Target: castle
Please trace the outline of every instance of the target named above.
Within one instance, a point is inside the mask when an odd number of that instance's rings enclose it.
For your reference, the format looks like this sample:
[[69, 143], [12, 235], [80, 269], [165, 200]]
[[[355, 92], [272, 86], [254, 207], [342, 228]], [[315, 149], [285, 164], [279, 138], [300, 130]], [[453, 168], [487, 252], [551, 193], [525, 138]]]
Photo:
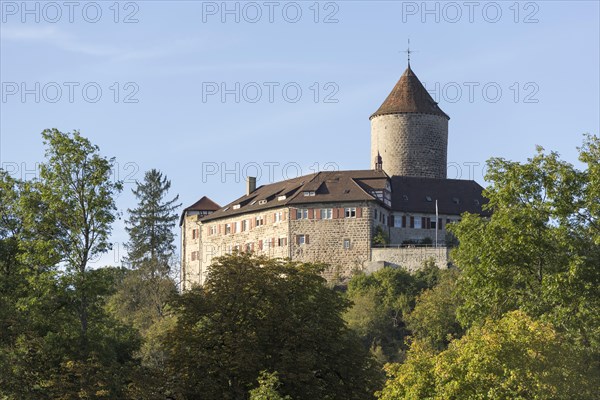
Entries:
[[443, 112], [424, 87], [412, 70], [410, 64], [378, 110], [371, 115], [371, 169], [321, 172], [256, 187], [256, 178], [248, 177], [245, 195], [222, 207], [205, 196], [183, 211], [180, 222], [181, 232], [181, 250], [182, 286], [184, 290], [194, 284], [203, 284], [212, 258], [235, 251], [246, 251], [305, 262], [325, 262], [332, 266], [324, 275], [329, 280], [346, 280], [355, 270], [372, 271], [387, 265], [396, 265], [412, 270], [419, 268], [423, 260], [432, 258], [440, 268], [445, 268], [448, 261], [446, 225], [459, 219], [463, 212], [482, 213], [482, 187], [474, 181], [447, 179], [448, 115]]

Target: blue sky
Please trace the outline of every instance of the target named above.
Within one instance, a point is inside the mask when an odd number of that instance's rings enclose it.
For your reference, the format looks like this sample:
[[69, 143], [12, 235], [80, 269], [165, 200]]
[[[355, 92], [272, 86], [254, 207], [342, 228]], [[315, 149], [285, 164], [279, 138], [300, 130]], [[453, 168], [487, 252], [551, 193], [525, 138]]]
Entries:
[[[134, 205], [131, 188], [147, 169], [158, 168], [172, 180], [172, 192], [187, 206], [205, 194], [222, 205], [244, 193], [243, 175], [260, 175], [258, 184], [324, 169], [370, 169], [370, 114], [378, 108], [406, 67], [407, 38], [411, 39], [413, 70], [451, 117], [449, 128], [449, 177], [472, 178], [483, 184], [483, 163], [493, 155], [521, 161], [532, 155], [536, 144], [557, 152], [574, 164], [584, 132], [600, 132], [599, 1], [475, 2], [342, 1], [336, 2], [233, 2], [169, 1], [28, 2], [0, 1], [0, 163], [16, 177], [29, 179], [43, 155], [40, 131], [51, 126], [67, 132], [76, 129], [100, 146], [103, 155], [117, 157], [117, 178], [126, 180], [125, 190], [116, 201], [122, 211]], [[126, 238], [121, 221], [115, 225], [114, 243], [124, 242]], [[122, 249], [105, 258], [107, 262], [122, 255]]]

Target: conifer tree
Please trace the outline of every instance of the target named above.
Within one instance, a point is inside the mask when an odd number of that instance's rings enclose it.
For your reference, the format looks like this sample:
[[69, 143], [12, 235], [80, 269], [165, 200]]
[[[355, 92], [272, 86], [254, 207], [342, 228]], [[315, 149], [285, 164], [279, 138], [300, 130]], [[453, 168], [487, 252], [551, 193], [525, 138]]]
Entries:
[[158, 170], [153, 169], [146, 172], [142, 183], [138, 182], [136, 188], [132, 190], [138, 201], [137, 207], [133, 209], [128, 209], [129, 217], [126, 228], [130, 238], [127, 245], [128, 253], [127, 260], [134, 269], [147, 265], [155, 272], [168, 273], [170, 269], [169, 262], [173, 256], [175, 250], [173, 229], [178, 218], [175, 210], [182, 205], [177, 203], [179, 195], [170, 200], [165, 199], [172, 183]]

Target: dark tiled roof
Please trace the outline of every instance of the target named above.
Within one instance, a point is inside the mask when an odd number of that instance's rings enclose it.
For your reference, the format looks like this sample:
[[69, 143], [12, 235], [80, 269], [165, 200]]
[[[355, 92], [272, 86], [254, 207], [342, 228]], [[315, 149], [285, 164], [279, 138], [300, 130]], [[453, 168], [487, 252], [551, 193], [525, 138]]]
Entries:
[[[203, 218], [204, 222], [278, 207], [320, 203], [331, 203], [369, 201], [378, 201], [370, 192], [374, 190], [383, 190], [391, 181], [392, 197], [392, 210], [401, 212], [422, 213], [435, 213], [435, 201], [438, 200], [438, 209], [440, 214], [460, 215], [464, 212], [476, 213], [485, 215], [481, 207], [487, 201], [482, 196], [482, 187], [474, 181], [394, 176], [390, 179], [384, 171], [368, 170], [355, 170], [351, 171], [343, 171], [321, 172], [260, 186], [252, 193], [241, 197]], [[304, 196], [305, 192], [314, 192], [314, 196]]]
[[435, 202], [438, 201], [438, 209], [440, 214], [460, 215], [465, 212], [487, 215], [480, 207], [488, 201], [482, 195], [483, 188], [475, 181], [464, 180], [442, 179], [395, 176], [392, 179], [392, 210], [419, 213], [435, 213]]
[[183, 222], [183, 219], [186, 212], [193, 211], [217, 211], [220, 207], [218, 204], [206, 196], [204, 196], [190, 206], [183, 210], [180, 219], [180, 227]]
[[[357, 170], [355, 171], [337, 171], [321, 172], [261, 186], [248, 195], [243, 196], [204, 218], [205, 221], [211, 220], [288, 205], [296, 205], [317, 203], [340, 202], [371, 201], [376, 199], [368, 192], [371, 188], [376, 189], [380, 187], [385, 187], [388, 178], [384, 171], [366, 170]], [[315, 192], [314, 196], [305, 196], [303, 192]], [[278, 199], [285, 194], [285, 198]]]
[[380, 115], [404, 113], [418, 113], [438, 115], [449, 119], [448, 115], [444, 113], [430, 95], [409, 66], [407, 68], [391, 92], [376, 112], [372, 114], [370, 118]]

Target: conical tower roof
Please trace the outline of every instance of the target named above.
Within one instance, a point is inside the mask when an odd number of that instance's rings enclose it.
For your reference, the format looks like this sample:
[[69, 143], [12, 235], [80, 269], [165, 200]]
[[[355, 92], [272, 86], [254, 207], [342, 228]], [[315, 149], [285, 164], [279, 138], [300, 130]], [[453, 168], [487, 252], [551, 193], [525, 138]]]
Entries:
[[391, 92], [376, 112], [372, 114], [370, 118], [381, 115], [405, 113], [419, 113], [437, 115], [451, 119], [439, 107], [411, 69], [409, 65], [400, 78]]

